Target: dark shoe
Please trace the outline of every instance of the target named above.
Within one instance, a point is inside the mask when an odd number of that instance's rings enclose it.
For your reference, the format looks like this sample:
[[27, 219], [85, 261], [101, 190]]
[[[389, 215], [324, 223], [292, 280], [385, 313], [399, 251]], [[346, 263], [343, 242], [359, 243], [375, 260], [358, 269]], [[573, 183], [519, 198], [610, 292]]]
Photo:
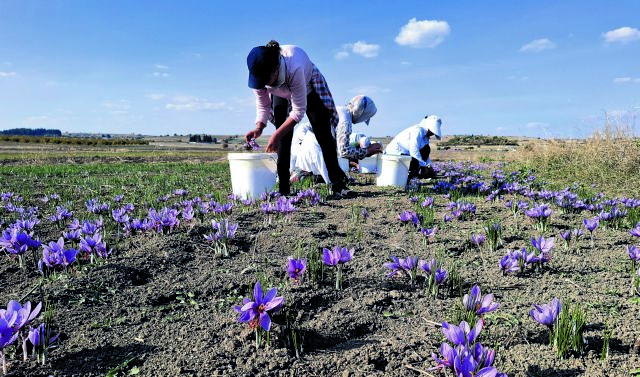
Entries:
[[332, 199], [348, 199], [357, 197], [357, 194], [353, 191], [347, 188], [344, 188], [338, 191], [333, 191]]

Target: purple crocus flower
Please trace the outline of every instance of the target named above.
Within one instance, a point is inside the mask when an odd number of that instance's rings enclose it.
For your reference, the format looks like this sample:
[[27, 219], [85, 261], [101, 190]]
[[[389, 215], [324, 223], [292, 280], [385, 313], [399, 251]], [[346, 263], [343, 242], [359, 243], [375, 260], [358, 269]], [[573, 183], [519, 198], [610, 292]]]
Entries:
[[265, 294], [263, 293], [259, 280], [255, 285], [253, 293], [253, 301], [247, 298], [243, 299], [243, 307], [237, 306], [233, 308], [240, 313], [239, 322], [249, 322], [250, 328], [255, 329], [259, 326], [269, 332], [271, 324], [271, 319], [268, 312], [272, 310], [277, 311], [281, 308], [284, 302], [284, 296], [276, 297], [277, 292], [277, 288], [274, 287]]
[[435, 259], [431, 259], [430, 261], [421, 260], [419, 263], [419, 267], [427, 274], [425, 275], [431, 275], [437, 265], [437, 263]]
[[567, 242], [569, 242], [571, 239], [571, 231], [569, 230], [565, 230], [567, 231], [561, 231], [560, 234], [561, 238], [562, 238]]
[[448, 273], [445, 269], [440, 267], [441, 268], [437, 268], [435, 272], [435, 281], [437, 285], [442, 285], [445, 281], [448, 275]]
[[457, 377], [493, 377], [497, 376], [497, 369], [493, 367], [487, 367], [483, 368], [476, 372], [479, 366], [477, 362], [471, 354], [458, 354], [454, 361], [454, 369]]
[[52, 344], [58, 338], [60, 334], [54, 335], [56, 336], [51, 337], [49, 333], [50, 331], [46, 327], [44, 323], [41, 323], [37, 328], [33, 328], [29, 330], [28, 338], [31, 343], [34, 347], [39, 347]]
[[505, 274], [511, 272], [518, 272], [520, 269], [519, 265], [518, 260], [513, 258], [511, 254], [507, 254], [500, 260], [499, 265], [500, 263], [500, 268], [503, 272]]
[[479, 315], [491, 312], [498, 308], [499, 304], [493, 302], [494, 298], [494, 294], [489, 294], [483, 297], [481, 295], [481, 291], [479, 285], [474, 285], [471, 290], [469, 294], [465, 294], [463, 298], [463, 304], [468, 311], [472, 311]]
[[13, 317], [14, 313], [16, 313], [16, 317], [12, 324], [12, 328], [14, 332], [16, 332], [25, 326], [37, 316], [40, 312], [42, 305], [41, 301], [32, 311], [31, 308], [31, 302], [27, 302], [23, 307], [19, 302], [12, 300], [8, 304], [6, 309], [0, 309], [0, 318], [4, 318], [7, 321]]
[[548, 253], [552, 250], [555, 245], [553, 237], [545, 239], [546, 238], [540, 237], [537, 239], [533, 237], [531, 237], [531, 242], [534, 247], [535, 248], [540, 252], [544, 254]]
[[574, 228], [576, 229], [573, 229], [571, 233], [572, 233], [572, 237], [576, 240], [578, 239], [584, 234], [582, 230], [578, 228]]
[[78, 229], [67, 232], [63, 232], [63, 237], [68, 240], [71, 241], [76, 241], [80, 240], [81, 237], [80, 230]]
[[291, 279], [296, 281], [300, 281], [303, 274], [306, 269], [306, 263], [307, 263], [306, 259], [294, 259], [293, 257], [289, 257], [288, 260], [287, 272], [288, 272]]
[[389, 257], [391, 258], [392, 262], [388, 262], [384, 263], [384, 267], [391, 269], [391, 271], [387, 276], [387, 277], [391, 277], [397, 274], [402, 274], [403, 271], [402, 260], [393, 255]]
[[599, 219], [598, 217], [594, 217], [594, 218], [590, 220], [585, 218], [584, 220], [583, 218], [583, 223], [586, 229], [591, 233], [593, 233], [598, 226], [599, 224]]
[[437, 369], [446, 368], [453, 369], [454, 365], [454, 361], [458, 355], [457, 350], [449, 345], [448, 343], [442, 343], [440, 348], [440, 352], [444, 359], [439, 359], [435, 353], [431, 353], [433, 358], [437, 364], [433, 369]]
[[443, 333], [447, 339], [456, 345], [465, 347], [475, 343], [475, 341], [478, 336], [484, 325], [484, 319], [480, 318], [472, 330], [469, 325], [466, 321], [462, 321], [459, 326], [456, 326], [443, 321], [442, 325], [442, 329]]
[[323, 248], [323, 263], [328, 266], [335, 266], [349, 262], [352, 258], [354, 253], [354, 249], [349, 250], [345, 247], [341, 249], [339, 246], [335, 246], [332, 250], [326, 249], [328, 248]]
[[432, 227], [434, 228], [421, 228], [420, 231], [422, 235], [430, 240], [433, 240], [434, 237], [437, 229], [437, 227]]
[[406, 223], [413, 220], [417, 215], [416, 213], [412, 211], [407, 211], [405, 210], [398, 216], [401, 222]]
[[430, 197], [426, 197], [422, 203], [421, 202], [421, 207], [426, 208], [432, 207], [434, 202], [434, 200]]
[[539, 305], [534, 304], [534, 309], [531, 310], [530, 313], [534, 320], [550, 328], [552, 328], [561, 310], [562, 306], [561, 302], [556, 298], [554, 298], [549, 305], [545, 304]]
[[250, 141], [243, 144], [243, 148], [246, 150], [259, 150], [260, 148], [260, 146], [259, 146], [254, 138], [253, 137]]
[[640, 224], [639, 224], [634, 228], [629, 231], [629, 232], [632, 236], [636, 237], [640, 237]]
[[630, 246], [626, 246], [627, 251], [631, 260], [635, 262], [640, 262], [640, 248], [634, 245]]
[[[8, 320], [0, 316], [0, 354], [7, 347], [13, 343], [17, 338], [19, 333], [13, 331], [12, 326], [15, 321], [17, 315], [14, 311], [13, 317]], [[3, 363], [3, 368], [6, 375], [6, 365], [5, 366]], [[4, 364], [4, 356], [3, 358], [3, 362]]]
[[486, 239], [484, 234], [480, 233], [481, 234], [476, 235], [472, 233], [471, 236], [471, 240], [473, 244], [477, 247], [479, 247], [484, 243]]

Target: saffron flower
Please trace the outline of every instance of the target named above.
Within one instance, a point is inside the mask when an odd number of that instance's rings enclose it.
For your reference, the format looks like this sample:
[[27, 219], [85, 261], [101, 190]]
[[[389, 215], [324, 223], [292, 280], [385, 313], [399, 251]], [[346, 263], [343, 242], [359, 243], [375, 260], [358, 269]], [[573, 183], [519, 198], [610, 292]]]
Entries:
[[474, 285], [471, 290], [469, 294], [465, 294], [463, 298], [463, 304], [467, 310], [467, 311], [474, 312], [478, 315], [491, 312], [495, 310], [499, 307], [498, 303], [493, 302], [494, 298], [494, 294], [489, 294], [483, 297], [481, 295], [481, 291], [479, 285]]
[[473, 244], [477, 247], [479, 247], [484, 243], [486, 239], [484, 234], [480, 233], [481, 234], [476, 235], [472, 233], [471, 236], [471, 240]]
[[258, 150], [261, 148], [257, 143], [254, 137], [250, 141], [243, 144], [243, 148], [246, 150]]
[[541, 253], [546, 254], [550, 252], [553, 248], [555, 246], [554, 239], [553, 237], [545, 239], [546, 238], [540, 237], [537, 239], [533, 237], [531, 237], [531, 242], [534, 247], [535, 248]]
[[323, 248], [323, 255], [322, 260], [325, 265], [336, 268], [336, 280], [335, 289], [338, 290], [342, 288], [342, 265], [348, 262], [352, 259], [354, 253], [354, 249], [349, 250], [345, 247], [341, 249], [339, 246], [335, 246], [332, 250], [326, 249], [328, 248]]
[[484, 325], [484, 319], [479, 319], [472, 330], [469, 325], [466, 321], [462, 321], [459, 326], [458, 326], [444, 322], [442, 324], [442, 331], [445, 336], [449, 341], [458, 346], [467, 346], [474, 343], [477, 337], [482, 329]]
[[48, 330], [43, 322], [38, 327], [30, 329], [28, 334], [28, 338], [32, 345], [36, 348], [47, 346], [51, 344], [56, 341], [60, 334], [54, 335], [56, 336], [51, 336], [49, 328]]
[[349, 250], [345, 247], [341, 249], [339, 246], [335, 246], [332, 250], [326, 249], [328, 248], [323, 248], [323, 256], [322, 260], [325, 265], [332, 267], [349, 262], [352, 258], [354, 253], [354, 249]]
[[437, 228], [438, 227], [436, 227], [430, 228], [421, 228], [420, 230], [421, 234], [424, 236], [424, 240], [426, 243], [428, 239], [428, 241], [433, 241]]
[[391, 277], [397, 274], [402, 274], [403, 270], [402, 264], [402, 260], [395, 256], [390, 256], [392, 262], [388, 262], [384, 263], [384, 267], [391, 269], [391, 271], [387, 276], [387, 277]]
[[546, 326], [551, 329], [555, 323], [561, 310], [562, 306], [561, 302], [555, 297], [550, 304], [546, 304], [538, 305], [534, 304], [534, 309], [530, 310], [530, 314], [534, 320]]
[[255, 285], [253, 293], [253, 301], [248, 298], [244, 298], [242, 307], [236, 305], [233, 309], [242, 314], [239, 318], [239, 322], [249, 322], [250, 328], [257, 330], [259, 326], [266, 331], [270, 331], [271, 323], [271, 319], [268, 312], [271, 311], [277, 312], [282, 306], [284, 302], [284, 296], [276, 297], [277, 292], [277, 288], [273, 287], [264, 295], [259, 280]]
[[585, 218], [583, 221], [583, 223], [586, 229], [591, 233], [593, 233], [598, 226], [599, 224], [599, 219], [598, 217], [594, 217], [594, 218], [590, 220]]
[[42, 305], [41, 301], [32, 311], [31, 308], [31, 302], [27, 302], [23, 307], [19, 302], [12, 300], [8, 304], [6, 309], [0, 309], [0, 318], [3, 318], [8, 321], [15, 316], [12, 326], [13, 331], [16, 332], [25, 326], [37, 316], [40, 312]]
[[288, 262], [287, 271], [291, 279], [298, 282], [301, 282], [302, 276], [306, 268], [306, 263], [307, 263], [306, 259], [295, 259], [292, 257], [288, 257]]
[[401, 222], [403, 223], [407, 223], [411, 222], [415, 225], [418, 225], [420, 222], [419, 218], [416, 212], [411, 211], [407, 211], [405, 210], [398, 216]]

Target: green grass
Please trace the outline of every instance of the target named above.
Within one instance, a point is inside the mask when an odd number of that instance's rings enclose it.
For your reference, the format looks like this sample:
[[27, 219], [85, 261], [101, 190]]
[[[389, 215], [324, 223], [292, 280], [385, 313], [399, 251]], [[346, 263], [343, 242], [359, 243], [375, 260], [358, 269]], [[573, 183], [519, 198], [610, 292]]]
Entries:
[[132, 201], [136, 203], [152, 202], [159, 197], [170, 193], [179, 188], [202, 195], [209, 193], [219, 197], [230, 192], [229, 166], [226, 162], [197, 163], [181, 162], [149, 163], [122, 163], [78, 164], [49, 164], [10, 166], [0, 167], [0, 179], [3, 183], [3, 192], [11, 191], [21, 195], [26, 201], [34, 200], [53, 193], [60, 195], [62, 202], [84, 200], [97, 197], [102, 201], [119, 194], [125, 195], [125, 201]]

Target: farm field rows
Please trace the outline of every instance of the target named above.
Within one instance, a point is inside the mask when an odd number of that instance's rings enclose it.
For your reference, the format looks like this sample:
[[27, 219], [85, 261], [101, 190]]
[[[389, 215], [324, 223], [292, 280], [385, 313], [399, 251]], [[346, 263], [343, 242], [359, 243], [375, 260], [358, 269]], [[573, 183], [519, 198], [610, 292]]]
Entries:
[[[495, 351], [494, 368], [511, 376], [626, 376], [640, 373], [638, 354], [640, 299], [637, 289], [637, 265], [632, 267], [630, 253], [639, 242], [634, 234], [640, 211], [638, 198], [612, 197], [587, 184], [578, 183], [568, 188], [543, 181], [532, 172], [499, 163], [441, 162], [435, 165], [447, 177], [437, 182], [416, 182], [407, 190], [376, 187], [371, 175], [353, 174], [357, 199], [327, 200], [327, 186], [303, 183], [296, 198], [279, 198], [273, 194], [252, 202], [231, 197], [228, 165], [220, 156], [182, 159], [141, 152], [137, 159], [121, 161], [100, 155], [87, 160], [12, 163], [0, 166], [2, 249], [0, 264], [0, 308], [13, 299], [21, 304], [42, 302], [52, 334], [61, 334], [49, 348], [45, 365], [31, 358], [33, 348], [27, 340], [27, 361], [23, 361], [22, 339], [4, 349], [8, 376], [55, 376], [298, 375], [386, 376], [453, 375], [441, 361], [442, 370], [430, 370], [438, 365], [431, 354], [442, 360], [441, 345], [453, 341], [443, 332], [442, 322], [457, 325], [463, 319], [483, 327], [475, 341]], [[581, 308], [586, 314], [580, 349], [561, 358], [549, 340], [547, 328], [530, 315], [533, 305], [549, 304], [556, 297], [566, 308]], [[270, 330], [256, 346], [256, 321], [238, 322], [244, 297], [253, 300], [256, 281], [266, 291], [274, 287], [284, 302], [270, 313]], [[476, 285], [498, 305], [483, 313], [464, 309], [463, 298]], [[335, 289], [336, 268], [322, 264], [324, 253], [337, 247], [353, 252], [341, 266], [342, 288]], [[391, 257], [416, 258], [417, 265], [389, 277]], [[13, 230], [39, 242], [20, 251], [10, 252]], [[288, 257], [306, 260], [306, 271], [294, 281], [287, 272]], [[44, 322], [41, 314], [30, 323], [34, 328]], [[59, 244], [68, 252], [53, 258]], [[447, 276], [435, 282], [436, 268]], [[525, 248], [522, 260], [515, 254]]]

